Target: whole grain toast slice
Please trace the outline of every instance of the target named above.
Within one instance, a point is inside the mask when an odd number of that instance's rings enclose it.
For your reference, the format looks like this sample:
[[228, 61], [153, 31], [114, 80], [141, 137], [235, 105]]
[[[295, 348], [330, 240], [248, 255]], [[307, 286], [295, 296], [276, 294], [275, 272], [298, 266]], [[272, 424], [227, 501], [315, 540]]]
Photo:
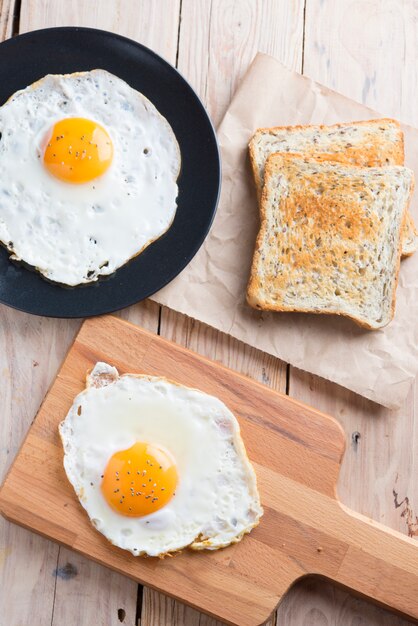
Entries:
[[[396, 120], [384, 118], [372, 120], [331, 125], [288, 126], [258, 129], [250, 141], [249, 148], [251, 163], [258, 194], [260, 199], [264, 176], [264, 170], [267, 157], [276, 152], [284, 152], [299, 153], [305, 157], [322, 155], [322, 159], [328, 158], [343, 163], [371, 167], [389, 165], [404, 165], [404, 144], [403, 135], [400, 125]], [[409, 211], [404, 226], [402, 241], [402, 256], [411, 256], [418, 248], [418, 234]]]
[[413, 171], [401, 166], [363, 167], [302, 157], [298, 154], [279, 154], [268, 157], [260, 208], [261, 224], [256, 244], [247, 292], [248, 303], [257, 309], [280, 311], [295, 311], [332, 314], [348, 316], [365, 328], [378, 329], [389, 323], [394, 316], [395, 296], [401, 253], [401, 233], [414, 184]]

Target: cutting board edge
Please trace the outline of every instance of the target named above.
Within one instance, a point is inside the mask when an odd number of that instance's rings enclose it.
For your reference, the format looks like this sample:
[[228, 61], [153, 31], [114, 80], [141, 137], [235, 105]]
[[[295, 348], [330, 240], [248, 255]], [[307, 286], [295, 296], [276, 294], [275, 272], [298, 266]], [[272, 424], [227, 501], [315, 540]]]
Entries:
[[84, 333], [89, 326], [105, 322], [108, 320], [115, 320], [120, 324], [132, 329], [146, 336], [152, 341], [157, 340], [168, 347], [173, 346], [184, 354], [190, 354], [195, 358], [209, 364], [215, 364], [217, 368], [226, 372], [230, 372], [236, 377], [253, 385], [269, 395], [279, 396], [284, 401], [291, 404], [296, 409], [302, 409], [316, 416], [322, 420], [324, 419], [339, 432], [341, 451], [339, 461], [340, 466], [346, 450], [347, 444], [346, 436], [343, 428], [336, 418], [320, 410], [270, 387], [261, 382], [200, 354], [173, 341], [165, 338], [140, 326], [111, 314], [107, 314], [96, 318], [89, 318], [84, 321], [76, 335], [64, 359], [63, 363], [58, 372], [57, 377], [59, 376], [70, 351], [73, 346]]
[[303, 578], [316, 575], [314, 573], [304, 574], [292, 581], [279, 597], [277, 597], [271, 609], [261, 620], [249, 621], [231, 621], [224, 616], [214, 612], [200, 604], [194, 603], [185, 595], [171, 593], [167, 590], [160, 587], [144, 578], [127, 573], [122, 567], [111, 565], [104, 560], [92, 555], [86, 555], [82, 548], [78, 548], [69, 541], [58, 538], [51, 533], [43, 532], [36, 524], [26, 523], [22, 522], [18, 517], [8, 513], [4, 506], [8, 507], [10, 501], [3, 496], [4, 487], [6, 480], [0, 487], [0, 514], [7, 522], [15, 524], [29, 532], [33, 532], [42, 537], [76, 553], [89, 560], [129, 578], [130, 579], [153, 590], [164, 594], [172, 598], [185, 604], [198, 611], [204, 611], [206, 615], [216, 620], [221, 620], [229, 626], [263, 626], [277, 608], [283, 599], [285, 595], [297, 582]]

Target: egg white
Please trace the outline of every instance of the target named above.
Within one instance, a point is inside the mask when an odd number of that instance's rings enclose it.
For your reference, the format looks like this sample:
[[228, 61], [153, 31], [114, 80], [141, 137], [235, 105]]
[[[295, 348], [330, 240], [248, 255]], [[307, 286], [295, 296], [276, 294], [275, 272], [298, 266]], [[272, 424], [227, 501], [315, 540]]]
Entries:
[[[152, 103], [122, 80], [104, 70], [93, 71], [67, 75], [49, 75], [14, 95], [0, 109], [0, 241], [13, 253], [12, 258], [25, 261], [50, 280], [71, 286], [94, 281], [101, 275], [110, 274], [140, 252], [169, 228], [175, 216], [178, 190], [176, 182], [180, 167], [180, 150], [172, 129]], [[105, 128], [112, 140], [114, 151], [112, 164], [102, 176], [84, 184], [71, 184], [58, 179], [49, 173], [43, 163], [44, 138], [56, 122], [67, 117], [81, 117], [96, 121]]]
[[[236, 418], [219, 399], [199, 391], [178, 385], [161, 378], [129, 375], [119, 376], [117, 370], [104, 363], [98, 363], [89, 377], [87, 389], [76, 397], [68, 415], [59, 428], [64, 448], [64, 467], [69, 480], [93, 524], [111, 543], [138, 555], [160, 556], [189, 546], [194, 549], [217, 549], [238, 541], [257, 524], [262, 514], [254, 471], [246, 455]], [[135, 518], [118, 514], [108, 504], [100, 488], [102, 475], [109, 459], [116, 452], [130, 447], [137, 441], [152, 443], [168, 450], [175, 459], [179, 478], [175, 495], [163, 508], [147, 516]]]

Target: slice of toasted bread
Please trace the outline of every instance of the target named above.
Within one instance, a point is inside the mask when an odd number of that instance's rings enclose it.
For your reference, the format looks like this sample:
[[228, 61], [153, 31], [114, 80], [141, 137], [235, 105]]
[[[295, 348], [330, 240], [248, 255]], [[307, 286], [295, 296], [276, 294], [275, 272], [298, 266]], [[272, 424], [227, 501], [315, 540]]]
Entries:
[[[250, 141], [249, 148], [252, 167], [257, 190], [260, 198], [263, 183], [265, 163], [269, 155], [278, 152], [286, 152], [299, 153], [304, 156], [316, 156], [321, 153], [324, 158], [332, 158], [336, 161], [347, 164], [366, 166], [404, 165], [404, 147], [403, 134], [398, 121], [390, 119], [376, 119], [367, 121], [346, 123], [332, 125], [290, 126], [258, 129]], [[418, 248], [418, 235], [412, 218], [408, 213], [403, 232], [402, 256], [411, 256]]]
[[334, 314], [348, 316], [362, 326], [371, 329], [382, 328], [393, 318], [401, 249], [401, 231], [414, 185], [413, 172], [403, 166], [362, 167], [318, 160], [288, 153], [271, 155], [267, 160], [264, 184], [260, 207], [261, 225], [257, 240], [247, 292], [248, 304], [260, 310], [295, 311]]

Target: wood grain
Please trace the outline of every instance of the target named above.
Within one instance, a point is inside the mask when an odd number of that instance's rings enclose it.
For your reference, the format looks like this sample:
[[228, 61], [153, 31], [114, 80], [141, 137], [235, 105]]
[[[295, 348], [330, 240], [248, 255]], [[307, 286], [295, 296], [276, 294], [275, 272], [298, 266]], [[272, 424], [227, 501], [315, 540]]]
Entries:
[[[387, 114], [417, 125], [418, 113], [416, 106], [417, 77], [411, 61], [416, 53], [418, 30], [417, 3], [407, 1], [400, 3], [377, 0], [362, 2], [347, 0], [335, 3], [307, 0], [304, 49], [304, 73], [332, 88]], [[291, 368], [288, 391], [291, 395], [337, 417], [344, 428], [348, 444], [342, 467], [338, 490], [341, 500], [352, 508], [411, 536], [417, 532], [418, 493], [417, 472], [418, 447], [417, 432], [417, 386], [411, 393], [402, 409], [396, 412], [383, 409], [327, 381]], [[352, 626], [361, 618], [368, 626], [406, 626], [407, 622], [318, 580], [312, 580], [298, 585], [285, 600], [278, 613], [281, 626], [290, 626], [307, 621], [315, 626], [323, 626], [339, 623]]]
[[[242, 0], [236, 3], [229, 0], [183, 0], [179, 37], [178, 68], [189, 80], [205, 104], [214, 123], [219, 123], [242, 76], [258, 50], [272, 54], [294, 69], [300, 70], [302, 61], [303, 20], [304, 0]], [[285, 364], [230, 337], [194, 320], [163, 307], [160, 330], [161, 335], [220, 362], [273, 388], [285, 392], [286, 388], [287, 369]], [[199, 616], [195, 611], [146, 587], [143, 596], [143, 613], [146, 618], [145, 624], [167, 626], [180, 626], [198, 623]], [[216, 622], [203, 616], [205, 626], [215, 626]], [[274, 615], [267, 626], [277, 622]]]
[[182, 0], [182, 18], [179, 34], [178, 68], [186, 75], [206, 105], [215, 125], [219, 124], [240, 81], [257, 51], [273, 54], [291, 67], [300, 68], [302, 56], [303, 12], [303, 1], [268, 0]]
[[[121, 623], [121, 616], [126, 626], [136, 625], [137, 585], [117, 574], [111, 573], [64, 548], [58, 550], [56, 546], [45, 548], [46, 542], [17, 528], [6, 529], [4, 537], [0, 525], [0, 541], [10, 567], [20, 573], [17, 577], [17, 583], [11, 578], [9, 569], [5, 567], [0, 570], [0, 588], [8, 599], [3, 617], [10, 626], [33, 621], [32, 626], [42, 626], [46, 623], [57, 624], [61, 623], [76, 624], [104, 623], [114, 626]], [[78, 0], [70, 3], [45, 0], [21, 0], [19, 32], [60, 25], [81, 25], [111, 30], [140, 41], [174, 62], [177, 48], [177, 36], [179, 13], [179, 0], [164, 0], [158, 3], [145, 1], [133, 3], [129, 0], [120, 0], [110, 3], [104, 0], [89, 4]], [[121, 314], [124, 318], [150, 329], [157, 330], [159, 319], [159, 307], [152, 303], [145, 303], [128, 308]], [[74, 331], [79, 326], [78, 322], [59, 321], [53, 331], [53, 342], [60, 346], [60, 353], [55, 363], [57, 368], [68, 348], [69, 340], [66, 336], [67, 328]], [[35, 608], [40, 604], [40, 610], [32, 611], [29, 592], [34, 584], [27, 574], [22, 575], [27, 569], [27, 561], [32, 564], [34, 581], [38, 572], [42, 574], [34, 591], [36, 595]], [[42, 344], [42, 333], [38, 336], [35, 350], [41, 371], [48, 374], [43, 361], [48, 354], [46, 345]], [[7, 35], [11, 34], [11, 10], [3, 10], [0, 15], [0, 25], [7, 23]], [[32, 342], [32, 331], [40, 321], [24, 314], [30, 342]], [[14, 418], [23, 429], [15, 434], [19, 443], [29, 423], [15, 414]], [[17, 368], [26, 361], [25, 350], [15, 352], [13, 358]], [[32, 419], [43, 395], [38, 395], [38, 404], [28, 414], [28, 419]], [[44, 554], [52, 553], [47, 565], [37, 565], [43, 562]], [[13, 345], [15, 340], [13, 332], [7, 332], [7, 338]], [[9, 427], [11, 417], [6, 416], [5, 428]], [[15, 380], [24, 382], [19, 374], [15, 374]], [[18, 601], [21, 597], [28, 598], [27, 602]], [[52, 380], [50, 374], [47, 384]], [[74, 602], [75, 595], [79, 600]]]
[[[2, 306], [0, 312], [0, 396], [2, 400], [2, 417], [0, 421], [1, 461], [1, 473], [3, 477], [18, 449], [43, 398], [65, 355], [67, 345], [72, 341], [78, 324], [31, 317], [24, 314]], [[0, 519], [0, 593], [6, 601], [2, 603], [3, 618], [12, 624], [29, 623], [32, 615], [36, 613], [39, 623], [51, 621], [55, 580], [51, 574], [56, 567], [59, 548], [38, 537], [34, 537], [22, 530], [6, 524]]]
[[342, 0], [335, 2], [316, 0], [306, 0], [304, 63], [304, 74], [386, 115], [394, 116], [409, 124], [418, 126], [418, 113], [415, 103], [418, 86], [418, 78], [413, 68], [418, 52], [418, 4], [412, 0], [395, 1], [391, 0]]
[[[263, 623], [295, 580], [308, 573], [323, 576], [418, 619], [418, 551], [413, 541], [341, 506], [336, 499], [335, 488], [345, 443], [344, 434], [335, 420], [201, 356], [111, 316], [106, 316], [85, 322], [40, 410], [0, 492], [0, 511], [9, 519], [66, 545], [97, 561], [203, 610], [216, 617], [237, 626], [254, 626]], [[65, 476], [62, 464], [62, 449], [57, 430], [76, 394], [83, 390], [85, 374], [99, 360], [114, 364], [120, 371], [160, 375], [219, 397], [237, 415], [248, 454], [254, 465], [265, 514], [259, 526], [240, 543], [223, 550], [203, 554], [186, 552], [166, 560], [136, 558], [112, 546], [91, 525]], [[45, 494], [49, 494], [48, 507], [45, 507]]]
[[176, 55], [180, 0], [160, 0], [156, 1], [138, 0], [111, 0], [98, 0], [86, 2], [82, 0], [73, 0], [69, 2], [57, 0], [22, 0], [20, 20], [20, 32], [41, 28], [59, 26], [79, 26], [90, 27], [113, 31], [147, 45], [174, 64]]
[[[55, 346], [53, 341], [56, 321], [36, 319], [32, 329], [28, 328], [28, 316], [0, 306], [0, 395], [2, 407], [0, 425], [0, 481], [4, 476], [48, 387], [48, 376], [54, 376], [59, 362], [66, 352]], [[0, 600], [2, 619], [9, 624], [29, 623], [35, 614], [40, 623], [48, 623], [52, 614], [54, 586], [54, 578], [49, 575], [56, 562], [58, 547], [19, 528], [11, 526], [0, 520]], [[18, 6], [14, 0], [3, 0], [0, 4], [0, 40], [10, 37], [16, 24], [15, 15], [18, 19]], [[45, 356], [51, 349], [51, 357], [49, 362], [38, 349], [42, 342], [45, 348]], [[70, 323], [65, 327], [70, 341], [74, 333]], [[44, 331], [47, 335], [42, 339]]]
[[[307, 0], [304, 25], [304, 1], [238, 1], [183, 0], [179, 57], [181, 69], [204, 98], [213, 117], [219, 120], [252, 52], [258, 49], [270, 52], [298, 71], [301, 67], [304, 29], [305, 73], [359, 100], [385, 112], [417, 125], [416, 84], [417, 7], [414, 1], [395, 2], [384, 0], [325, 2]], [[417, 442], [415, 420], [416, 390], [399, 415], [379, 415], [374, 406], [315, 377], [306, 376], [291, 369], [290, 392], [312, 404], [334, 413], [345, 427], [349, 443], [339, 487], [341, 498], [355, 508], [411, 534], [417, 531]], [[26, 624], [41, 626], [51, 621], [56, 583], [56, 615], [65, 615], [66, 624], [76, 624], [74, 593], [80, 593], [80, 603], [87, 610], [85, 624], [91, 624], [91, 615], [97, 616], [97, 623], [113, 623], [125, 600], [118, 587], [98, 574], [104, 570], [61, 548], [59, 567], [78, 562], [78, 575], [71, 582], [51, 576], [56, 568], [57, 549], [52, 544], [0, 520], [0, 603], [7, 626]], [[8, 465], [21, 441], [66, 349], [78, 323], [35, 319], [0, 307], [0, 344], [8, 349], [0, 352], [0, 369], [8, 372], [0, 380], [0, 397], [8, 399], [1, 423], [1, 467]], [[21, 30], [71, 24], [107, 28], [141, 40], [174, 62], [177, 48], [179, 1], [166, 0], [122, 0], [93, 2], [49, 0], [22, 0]], [[279, 626], [321, 626], [334, 625], [401, 626], [407, 622], [320, 581], [304, 581], [288, 593], [276, 616]], [[286, 366], [221, 334], [165, 309], [160, 323], [163, 333], [279, 389], [286, 389]], [[145, 590], [141, 626], [173, 626], [202, 624], [214, 626], [214, 621], [153, 591]], [[159, 307], [138, 305], [123, 315], [150, 328], [157, 328]], [[13, 28], [14, 0], [2, 0], [0, 16], [0, 35], [9, 36]], [[134, 588], [123, 624], [134, 626]], [[30, 371], [30, 354], [40, 363]], [[22, 399], [29, 384], [34, 396]], [[56, 346], [49, 361], [49, 346]], [[358, 443], [350, 440], [359, 431]], [[393, 478], [397, 500], [392, 494]], [[12, 421], [10, 406], [16, 410]], [[20, 343], [18, 332], [26, 339]]]
[[18, 18], [18, 7], [16, 4], [15, 0], [1, 0], [0, 5], [0, 42], [12, 36], [15, 22], [16, 13]]

